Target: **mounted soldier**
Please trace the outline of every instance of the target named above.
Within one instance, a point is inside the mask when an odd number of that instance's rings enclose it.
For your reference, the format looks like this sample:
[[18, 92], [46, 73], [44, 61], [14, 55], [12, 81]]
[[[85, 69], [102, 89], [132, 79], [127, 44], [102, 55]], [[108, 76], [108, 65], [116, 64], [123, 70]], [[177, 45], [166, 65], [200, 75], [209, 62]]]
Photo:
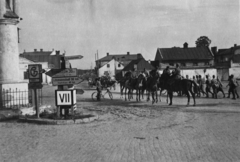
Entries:
[[181, 71], [179, 65], [180, 64], [176, 64], [176, 67], [173, 72], [172, 75], [173, 78], [178, 80], [181, 79]]

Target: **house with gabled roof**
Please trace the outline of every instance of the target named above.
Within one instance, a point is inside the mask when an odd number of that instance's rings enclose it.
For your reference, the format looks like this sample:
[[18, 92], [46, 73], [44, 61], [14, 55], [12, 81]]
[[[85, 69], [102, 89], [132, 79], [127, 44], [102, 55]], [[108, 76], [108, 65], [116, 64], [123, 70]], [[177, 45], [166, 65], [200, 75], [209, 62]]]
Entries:
[[161, 66], [163, 65], [176, 66], [174, 65], [179, 64], [181, 69], [181, 74], [184, 78], [187, 75], [191, 78], [196, 75], [201, 75], [203, 76], [208, 75], [213, 76], [211, 75], [216, 75], [216, 70], [214, 67], [214, 56], [212, 52], [209, 48], [210, 47], [188, 47], [188, 43], [184, 43], [182, 48], [178, 47], [168, 48], [158, 48], [156, 54], [154, 63], [156, 67], [156, 61], [159, 69], [160, 67], [161, 71], [167, 66]]
[[216, 66], [218, 76], [223, 80], [227, 80], [229, 76], [233, 74], [235, 78], [236, 78], [240, 79], [240, 46], [237, 46], [237, 44], [234, 44], [234, 46], [230, 48], [226, 49], [220, 49], [216, 52], [215, 57], [215, 68]]
[[139, 58], [143, 58], [142, 54], [141, 53], [135, 54], [130, 54], [130, 52], [127, 52], [127, 54], [111, 54], [107, 53], [106, 56], [100, 59], [96, 60], [96, 68], [99, 68], [106, 64], [113, 59], [114, 59], [119, 62], [125, 67], [128, 64], [133, 60], [135, 60]]
[[124, 67], [125, 66], [114, 58], [108, 62], [98, 69], [98, 75], [99, 77], [104, 76], [114, 77], [116, 76], [116, 72], [117, 73], [123, 69]]

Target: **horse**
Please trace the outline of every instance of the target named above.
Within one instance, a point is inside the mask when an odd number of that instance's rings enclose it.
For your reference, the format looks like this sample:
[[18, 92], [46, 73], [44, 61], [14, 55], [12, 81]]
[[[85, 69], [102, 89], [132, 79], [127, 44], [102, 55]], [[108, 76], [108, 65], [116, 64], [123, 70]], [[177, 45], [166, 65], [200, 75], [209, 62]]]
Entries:
[[[169, 105], [172, 105], [173, 93], [173, 92], [177, 92], [181, 91], [185, 94], [186, 94], [188, 99], [187, 104], [188, 107], [190, 100], [190, 95], [191, 94], [192, 97], [194, 102], [194, 106], [196, 105], [195, 96], [195, 92], [192, 90], [197, 88], [197, 84], [193, 81], [188, 79], [176, 79], [171, 76], [167, 75], [166, 75], [163, 77], [159, 79], [162, 80], [162, 86], [167, 90], [170, 101]], [[189, 91], [190, 93], [189, 95]]]
[[157, 94], [158, 89], [158, 85], [159, 77], [160, 77], [158, 72], [156, 71], [158, 70], [152, 70], [151, 72], [150, 70], [150, 75], [147, 79], [146, 84], [146, 90], [148, 91], [147, 100], [148, 102], [150, 97], [150, 92], [152, 95], [152, 103], [153, 105], [156, 101], [157, 104], [158, 100], [158, 92]]
[[137, 78], [132, 78], [131, 75], [132, 73], [131, 72], [127, 72], [124, 76], [125, 80], [124, 86], [125, 92], [125, 101], [127, 101], [126, 93], [128, 89], [128, 100], [132, 99], [133, 97], [133, 95], [132, 94], [134, 89], [136, 89]]
[[141, 96], [142, 94], [142, 99], [144, 99], [143, 95], [144, 97], [144, 92], [146, 88], [146, 79], [144, 75], [143, 74], [139, 74], [137, 78], [137, 82], [135, 86], [136, 91], [137, 101], [141, 101]]

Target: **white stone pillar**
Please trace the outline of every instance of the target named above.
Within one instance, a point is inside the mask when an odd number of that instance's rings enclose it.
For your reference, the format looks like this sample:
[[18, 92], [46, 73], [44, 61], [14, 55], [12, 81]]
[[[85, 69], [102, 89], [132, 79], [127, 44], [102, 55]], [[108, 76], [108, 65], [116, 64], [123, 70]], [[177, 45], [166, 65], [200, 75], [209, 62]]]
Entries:
[[19, 58], [18, 39], [18, 35], [17, 26], [18, 20], [10, 19], [0, 19], [0, 82], [14, 82], [19, 81]]

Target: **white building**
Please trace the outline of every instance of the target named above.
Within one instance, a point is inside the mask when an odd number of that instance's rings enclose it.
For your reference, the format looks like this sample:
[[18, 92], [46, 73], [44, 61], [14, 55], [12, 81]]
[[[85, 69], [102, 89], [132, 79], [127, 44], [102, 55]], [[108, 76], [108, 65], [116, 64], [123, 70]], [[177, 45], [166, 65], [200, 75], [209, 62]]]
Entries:
[[109, 75], [111, 77], [115, 77], [117, 71], [119, 71], [123, 69], [124, 68], [123, 64], [119, 62], [114, 59], [112, 59], [112, 60], [105, 64], [101, 67], [98, 70], [98, 76], [100, 77], [105, 75]]

